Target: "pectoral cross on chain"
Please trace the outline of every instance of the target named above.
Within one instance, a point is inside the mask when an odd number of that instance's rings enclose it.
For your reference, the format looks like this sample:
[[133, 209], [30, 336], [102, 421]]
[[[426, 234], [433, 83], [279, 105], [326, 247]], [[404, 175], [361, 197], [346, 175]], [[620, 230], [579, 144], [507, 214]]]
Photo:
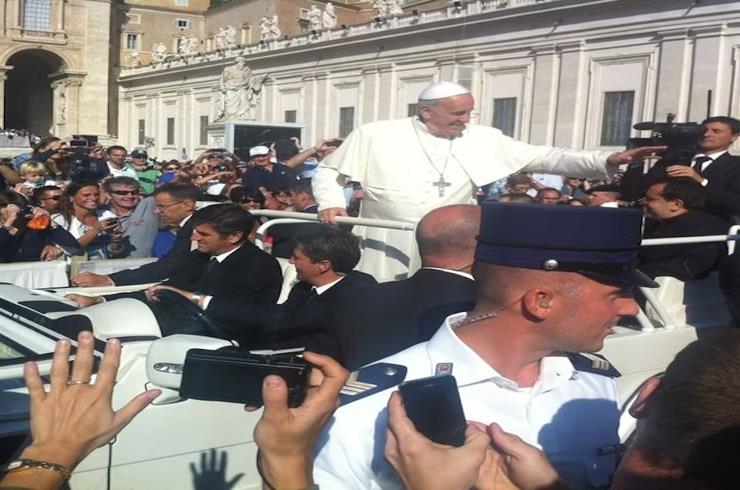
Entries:
[[440, 175], [440, 176], [439, 180], [431, 184], [434, 186], [438, 187], [439, 197], [444, 197], [445, 193], [445, 187], [450, 187], [451, 183], [445, 181], [443, 175]]

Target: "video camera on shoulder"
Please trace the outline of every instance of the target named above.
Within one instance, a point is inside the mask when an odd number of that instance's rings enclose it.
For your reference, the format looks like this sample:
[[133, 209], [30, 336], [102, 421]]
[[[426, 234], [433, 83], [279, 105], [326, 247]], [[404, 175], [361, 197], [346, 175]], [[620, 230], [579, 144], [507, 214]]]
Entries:
[[254, 406], [262, 406], [262, 384], [265, 377], [272, 374], [282, 377], [288, 386], [288, 404], [292, 407], [300, 405], [305, 398], [311, 367], [303, 358], [300, 352], [279, 352], [265, 355], [252, 353], [241, 349], [228, 347], [218, 350], [191, 349], [187, 352], [180, 387], [181, 397], [201, 400], [239, 403]]
[[674, 123], [675, 114], [667, 113], [666, 122], [642, 122], [634, 124], [633, 129], [644, 131], [651, 131], [651, 136], [647, 138], [630, 138], [627, 147], [629, 149], [648, 146], [668, 146], [667, 150], [662, 154], [661, 165], [685, 164], [691, 161], [696, 151], [697, 144], [705, 131], [703, 125], [695, 122]]

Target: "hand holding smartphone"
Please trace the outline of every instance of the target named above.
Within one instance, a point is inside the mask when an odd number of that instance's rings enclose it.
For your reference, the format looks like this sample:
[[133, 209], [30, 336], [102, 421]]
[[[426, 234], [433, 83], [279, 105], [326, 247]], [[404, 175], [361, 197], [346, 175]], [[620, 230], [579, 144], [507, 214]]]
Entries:
[[440, 375], [414, 380], [400, 384], [399, 389], [407, 415], [414, 424], [416, 430], [432, 441], [441, 444], [459, 447], [465, 443], [465, 433], [467, 425], [455, 378], [451, 375]]

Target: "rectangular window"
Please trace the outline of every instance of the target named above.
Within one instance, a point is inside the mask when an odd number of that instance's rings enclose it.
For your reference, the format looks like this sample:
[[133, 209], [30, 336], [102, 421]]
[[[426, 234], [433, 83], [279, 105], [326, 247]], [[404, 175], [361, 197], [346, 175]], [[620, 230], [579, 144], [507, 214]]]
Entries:
[[600, 145], [603, 146], [624, 146], [630, 137], [635, 93], [634, 91], [619, 91], [617, 92], [604, 92], [604, 101]]
[[407, 115], [408, 117], [412, 117], [417, 115], [417, 110], [418, 104], [414, 103], [412, 104], [407, 104]]
[[189, 0], [175, 0], [175, 4], [176, 6], [187, 7], [189, 4]]
[[350, 134], [354, 128], [355, 108], [353, 107], [341, 107], [339, 117], [339, 137], [344, 138]]
[[200, 116], [200, 121], [199, 144], [202, 146], [208, 146], [208, 130], [209, 118], [206, 114], [205, 116]]
[[25, 0], [24, 4], [23, 19], [23, 24], [24, 28], [29, 30], [44, 31], [50, 30], [51, 0]]
[[493, 103], [493, 115], [492, 126], [502, 131], [503, 134], [512, 137], [514, 136], [516, 124], [516, 112], [517, 100], [516, 96], [511, 98], [494, 98]]
[[295, 110], [286, 110], [284, 113], [284, 122], [289, 123], [295, 123], [297, 120], [297, 111]]
[[175, 22], [176, 27], [180, 29], [188, 29], [190, 26], [190, 20], [186, 19], [176, 19]]
[[175, 118], [166, 118], [166, 145], [171, 146], [175, 144], [174, 139], [175, 141]]
[[138, 50], [139, 48], [139, 35], [137, 34], [130, 33], [126, 34], [126, 49], [129, 50]]
[[145, 130], [145, 119], [139, 119], [138, 122], [138, 144], [140, 145], [144, 145], [146, 141]]

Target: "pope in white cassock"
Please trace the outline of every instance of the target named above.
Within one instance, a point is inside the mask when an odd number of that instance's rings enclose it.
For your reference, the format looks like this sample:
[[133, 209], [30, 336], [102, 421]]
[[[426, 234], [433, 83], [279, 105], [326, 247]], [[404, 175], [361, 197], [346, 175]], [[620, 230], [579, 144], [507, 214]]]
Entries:
[[[419, 96], [416, 117], [370, 123], [357, 128], [336, 151], [321, 162], [313, 179], [313, 189], [322, 220], [332, 222], [338, 216], [346, 216], [343, 188], [348, 181], [361, 182], [365, 194], [359, 217], [415, 222], [432, 209], [453, 204], [474, 203], [477, 188], [519, 171], [565, 175], [596, 179], [609, 179], [619, 165], [663, 148], [651, 147], [610, 154], [602, 151], [580, 151], [532, 145], [507, 137], [497, 128], [467, 124], [475, 104], [469, 89], [450, 82], [437, 82], [425, 89]], [[415, 248], [413, 232], [356, 226], [354, 232], [363, 238], [363, 256], [357, 268], [373, 274], [380, 281], [399, 279], [407, 275]]]

